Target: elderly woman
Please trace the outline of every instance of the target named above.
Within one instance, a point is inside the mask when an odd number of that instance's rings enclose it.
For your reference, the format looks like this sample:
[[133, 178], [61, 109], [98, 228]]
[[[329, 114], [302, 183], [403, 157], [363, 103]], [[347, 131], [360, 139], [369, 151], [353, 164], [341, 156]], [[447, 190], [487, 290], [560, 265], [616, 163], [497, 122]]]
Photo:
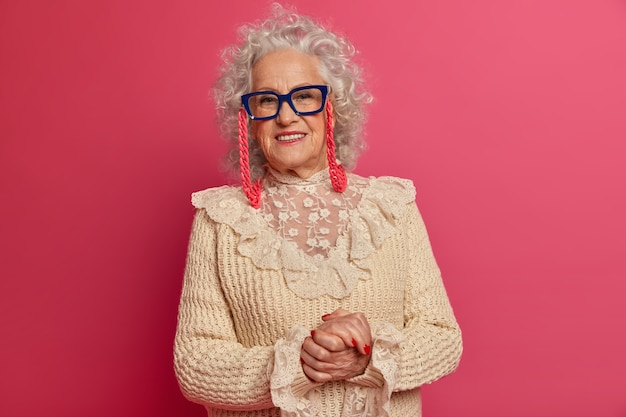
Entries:
[[192, 203], [197, 208], [190, 239], [175, 342], [175, 369], [182, 392], [189, 400], [202, 404], [211, 416], [415, 416], [421, 414], [420, 386], [449, 374], [457, 367], [462, 351], [461, 334], [448, 299], [422, 220], [415, 204], [415, 191], [411, 181], [393, 177], [365, 178], [350, 172], [363, 148], [361, 129], [370, 95], [363, 91], [358, 67], [351, 61], [355, 51], [351, 44], [311, 20], [275, 4], [271, 18], [243, 29], [243, 44], [226, 50], [225, 65], [214, 94], [224, 135], [234, 139], [230, 160], [240, 173], [242, 185], [212, 188], [193, 194]]

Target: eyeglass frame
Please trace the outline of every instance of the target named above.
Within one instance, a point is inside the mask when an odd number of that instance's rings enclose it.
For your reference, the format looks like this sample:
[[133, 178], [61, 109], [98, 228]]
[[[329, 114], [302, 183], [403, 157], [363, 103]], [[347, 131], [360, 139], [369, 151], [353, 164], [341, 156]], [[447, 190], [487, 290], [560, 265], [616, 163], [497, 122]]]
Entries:
[[[307, 86], [296, 87], [286, 94], [279, 94], [273, 91], [259, 91], [245, 94], [241, 96], [242, 103], [250, 119], [257, 121], [269, 120], [277, 118], [280, 112], [283, 103], [287, 102], [296, 115], [301, 116], [306, 116], [316, 114], [323, 111], [330, 88], [326, 85], [305, 85]], [[306, 112], [300, 112], [296, 109], [291, 97], [295, 92], [312, 88], [316, 88], [320, 90], [322, 94], [322, 104], [318, 110]], [[273, 116], [259, 117], [254, 116], [249, 106], [249, 99], [255, 95], [271, 94], [278, 97], [277, 111]]]

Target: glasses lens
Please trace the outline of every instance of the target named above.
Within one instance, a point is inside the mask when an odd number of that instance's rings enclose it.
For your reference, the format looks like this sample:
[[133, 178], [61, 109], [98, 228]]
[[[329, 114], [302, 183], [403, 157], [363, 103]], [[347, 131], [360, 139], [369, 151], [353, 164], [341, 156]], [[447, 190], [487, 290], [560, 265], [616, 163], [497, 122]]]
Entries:
[[254, 117], [259, 117], [259, 118], [272, 116], [276, 114], [278, 110], [278, 106], [279, 98], [276, 94], [270, 93], [261, 93], [252, 95], [248, 99], [248, 107]]
[[300, 113], [308, 113], [321, 111], [323, 106], [323, 95], [321, 89], [317, 87], [313, 87], [296, 91], [291, 94], [291, 100], [296, 110]]

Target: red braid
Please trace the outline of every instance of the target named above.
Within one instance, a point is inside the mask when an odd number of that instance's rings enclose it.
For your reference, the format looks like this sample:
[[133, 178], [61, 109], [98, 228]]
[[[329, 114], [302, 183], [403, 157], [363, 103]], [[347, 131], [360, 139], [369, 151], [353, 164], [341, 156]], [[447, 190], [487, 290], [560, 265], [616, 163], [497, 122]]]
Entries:
[[261, 188], [261, 181], [257, 180], [254, 184], [251, 183], [248, 142], [247, 115], [245, 110], [241, 108], [238, 115], [238, 130], [239, 150], [240, 160], [239, 158], [242, 186], [243, 190], [252, 207], [256, 209], [260, 208]]
[[330, 101], [327, 101], [326, 108], [327, 117], [326, 124], [327, 157], [331, 182], [334, 190], [338, 192], [344, 192], [347, 186], [347, 177], [344, 168], [339, 164], [337, 162], [335, 151], [335, 145], [333, 127], [333, 116]]

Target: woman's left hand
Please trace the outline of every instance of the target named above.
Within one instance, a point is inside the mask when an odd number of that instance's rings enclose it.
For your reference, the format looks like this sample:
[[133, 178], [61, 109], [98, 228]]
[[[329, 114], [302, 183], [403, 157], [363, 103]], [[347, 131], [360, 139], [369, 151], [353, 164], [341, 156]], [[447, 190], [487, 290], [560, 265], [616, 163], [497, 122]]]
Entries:
[[343, 380], [362, 374], [369, 363], [371, 350], [371, 333], [368, 321], [362, 313], [351, 313], [341, 309], [323, 317], [324, 323], [314, 330], [310, 338], [306, 338], [303, 344], [301, 354], [303, 370], [308, 377], [317, 382], [325, 382], [333, 380]]
[[322, 317], [324, 323], [315, 330], [321, 330], [333, 334], [342, 339], [345, 345], [355, 347], [361, 353], [365, 355], [370, 355], [371, 351], [371, 331], [368, 320], [364, 314], [359, 312], [355, 313], [351, 313], [341, 308], [333, 312]]

